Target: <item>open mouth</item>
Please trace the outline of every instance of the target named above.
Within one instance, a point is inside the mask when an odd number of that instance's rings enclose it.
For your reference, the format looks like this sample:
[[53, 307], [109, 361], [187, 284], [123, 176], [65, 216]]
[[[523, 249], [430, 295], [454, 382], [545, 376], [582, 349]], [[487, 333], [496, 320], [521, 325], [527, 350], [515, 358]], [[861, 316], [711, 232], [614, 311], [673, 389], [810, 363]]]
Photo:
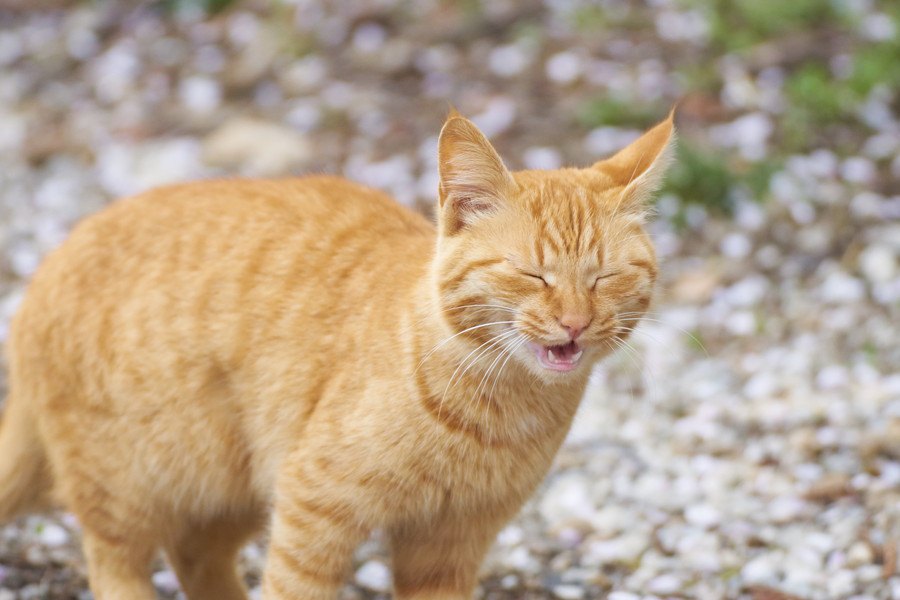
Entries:
[[532, 342], [529, 343], [530, 347], [534, 350], [539, 363], [545, 368], [557, 371], [571, 371], [577, 366], [583, 354], [583, 350], [573, 341], [563, 345], [545, 346]]

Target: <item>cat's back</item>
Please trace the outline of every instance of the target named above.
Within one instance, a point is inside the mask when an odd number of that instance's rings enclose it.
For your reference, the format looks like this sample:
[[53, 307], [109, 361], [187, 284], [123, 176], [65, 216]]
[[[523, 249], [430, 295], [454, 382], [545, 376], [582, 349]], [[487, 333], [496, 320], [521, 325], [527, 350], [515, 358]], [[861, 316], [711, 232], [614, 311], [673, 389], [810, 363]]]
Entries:
[[227, 334], [229, 344], [245, 344], [262, 333], [263, 326], [284, 327], [292, 319], [325, 311], [338, 312], [362, 299], [361, 293], [380, 294], [376, 280], [390, 279], [398, 286], [414, 281], [429, 258], [434, 235], [432, 224], [380, 192], [336, 177], [321, 176], [278, 180], [223, 180], [199, 182], [160, 188], [115, 203], [80, 223], [66, 242], [48, 257], [36, 274], [12, 330], [11, 343], [17, 347], [31, 339], [41, 346], [75, 351], [94, 350], [111, 354], [123, 345], [153, 349], [186, 347]]

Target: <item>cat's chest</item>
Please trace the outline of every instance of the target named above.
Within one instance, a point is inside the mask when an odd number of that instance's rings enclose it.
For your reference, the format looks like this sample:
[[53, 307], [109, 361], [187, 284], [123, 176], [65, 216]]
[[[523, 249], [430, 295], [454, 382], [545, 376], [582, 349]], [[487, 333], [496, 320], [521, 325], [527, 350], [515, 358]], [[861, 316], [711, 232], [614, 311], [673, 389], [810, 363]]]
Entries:
[[433, 451], [422, 456], [423, 464], [439, 477], [442, 486], [459, 496], [527, 496], [544, 477], [568, 430], [568, 420], [559, 417], [548, 423], [548, 415], [529, 414], [518, 415], [514, 418], [483, 423], [476, 429], [452, 433], [446, 431], [430, 440]]

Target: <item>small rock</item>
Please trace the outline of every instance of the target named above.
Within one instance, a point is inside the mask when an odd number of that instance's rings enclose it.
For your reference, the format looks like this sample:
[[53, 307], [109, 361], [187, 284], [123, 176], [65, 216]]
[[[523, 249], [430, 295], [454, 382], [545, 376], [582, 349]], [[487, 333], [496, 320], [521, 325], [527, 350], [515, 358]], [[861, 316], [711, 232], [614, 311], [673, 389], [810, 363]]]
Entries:
[[610, 540], [597, 541], [588, 545], [584, 557], [584, 564], [589, 566], [616, 562], [629, 563], [639, 558], [647, 549], [649, 542], [646, 536], [636, 533], [629, 533]]
[[685, 518], [687, 522], [698, 527], [709, 528], [719, 523], [721, 519], [721, 513], [714, 507], [708, 504], [700, 504], [688, 507], [685, 511]]
[[596, 511], [590, 493], [590, 481], [584, 475], [577, 473], [569, 473], [559, 476], [547, 491], [540, 505], [540, 513], [552, 527], [576, 521], [589, 521]]
[[523, 162], [528, 169], [556, 169], [560, 167], [562, 163], [562, 157], [557, 149], [549, 147], [534, 147], [527, 149], [523, 156]]
[[850, 182], [863, 184], [871, 182], [874, 178], [877, 171], [873, 162], [866, 158], [862, 157], [852, 157], [845, 160], [841, 166], [841, 176], [846, 180]]
[[557, 83], [564, 84], [572, 83], [580, 77], [583, 71], [583, 66], [581, 58], [575, 53], [567, 51], [563, 51], [553, 55], [547, 60], [546, 67], [546, 73], [549, 79]]
[[822, 298], [825, 302], [833, 304], [847, 304], [861, 301], [865, 296], [865, 286], [860, 280], [841, 271], [834, 271], [826, 277], [821, 286], [820, 293]]
[[262, 176], [270, 176], [289, 173], [300, 166], [311, 157], [312, 150], [306, 138], [288, 128], [274, 123], [248, 118], [237, 118], [229, 121], [211, 133], [203, 142], [203, 159], [210, 165], [228, 168], [236, 168], [245, 167], [250, 174]]
[[859, 256], [859, 267], [864, 276], [872, 283], [885, 283], [891, 281], [898, 275], [898, 252], [886, 245], [880, 244], [873, 244], [865, 249]]
[[768, 512], [771, 522], [781, 524], [790, 522], [797, 518], [803, 511], [805, 504], [802, 499], [791, 496], [780, 496], [769, 503]]
[[777, 579], [779, 572], [779, 566], [783, 558], [779, 554], [767, 553], [756, 557], [745, 564], [741, 570], [741, 576], [745, 583], [752, 584], [761, 584], [770, 583]]
[[194, 76], [182, 80], [179, 86], [179, 96], [181, 101], [187, 109], [193, 112], [203, 114], [209, 113], [216, 109], [221, 103], [222, 93], [221, 86], [216, 80], [205, 77]]
[[637, 594], [625, 591], [615, 591], [608, 594], [607, 600], [641, 600], [641, 597]]
[[70, 536], [67, 530], [62, 527], [51, 522], [44, 524], [40, 532], [40, 539], [42, 543], [50, 547], [57, 547], [62, 546], [69, 542]]
[[355, 48], [362, 53], [372, 53], [378, 51], [384, 44], [387, 37], [387, 33], [383, 27], [376, 23], [364, 23], [357, 28], [353, 35], [352, 42]]
[[552, 591], [555, 597], [564, 600], [579, 600], [585, 597], [585, 590], [581, 587], [574, 585], [564, 584], [566, 585], [558, 585], [554, 587]]
[[849, 375], [847, 369], [842, 365], [830, 365], [820, 370], [816, 376], [816, 383], [819, 388], [825, 390], [831, 390], [845, 387], [849, 381]]
[[871, 433], [865, 436], [860, 442], [860, 455], [867, 460], [873, 460], [880, 456], [885, 456], [897, 459], [900, 459], [900, 420], [894, 419], [887, 423], [883, 432]]
[[683, 273], [673, 284], [671, 288], [671, 294], [676, 301], [691, 304], [705, 304], [712, 297], [720, 282], [720, 275], [714, 268], [703, 267]]
[[488, 58], [488, 65], [491, 71], [495, 74], [502, 77], [513, 77], [520, 74], [529, 64], [531, 59], [527, 52], [518, 44], [511, 44], [496, 47], [491, 52]]
[[854, 568], [866, 565], [871, 565], [874, 561], [874, 552], [871, 546], [867, 542], [859, 541], [851, 545], [847, 552], [847, 567]]
[[179, 585], [177, 577], [173, 571], [168, 569], [155, 572], [152, 576], [152, 582], [157, 589], [167, 594], [173, 594], [179, 590]]
[[804, 498], [811, 501], [825, 503], [830, 503], [853, 492], [851, 484], [850, 477], [843, 473], [829, 473], [810, 486], [804, 494]]
[[651, 579], [647, 584], [647, 590], [655, 594], [666, 595], [674, 594], [681, 590], [683, 583], [680, 578], [672, 574], [663, 574]]
[[723, 239], [720, 245], [720, 249], [725, 256], [734, 259], [741, 259], [747, 257], [753, 249], [752, 241], [747, 235], [741, 232], [733, 232], [726, 235]]
[[751, 586], [750, 590], [752, 600], [806, 600], [799, 596], [776, 589], [764, 586]]
[[356, 572], [355, 577], [355, 581], [364, 588], [378, 592], [388, 592], [391, 587], [391, 576], [389, 568], [380, 561], [370, 560], [362, 565]]
[[512, 99], [500, 96], [490, 100], [484, 110], [480, 113], [473, 115], [472, 120], [482, 131], [487, 137], [491, 137], [500, 134], [509, 128], [513, 123], [517, 115], [516, 103]]

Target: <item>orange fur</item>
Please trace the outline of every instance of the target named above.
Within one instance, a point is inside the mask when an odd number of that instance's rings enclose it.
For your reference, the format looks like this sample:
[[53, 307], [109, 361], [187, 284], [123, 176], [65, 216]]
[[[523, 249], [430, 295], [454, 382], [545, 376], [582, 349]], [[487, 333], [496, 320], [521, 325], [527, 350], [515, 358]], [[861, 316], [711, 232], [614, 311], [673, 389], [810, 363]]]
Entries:
[[[385, 528], [390, 541], [397, 598], [458, 599], [471, 597], [482, 557], [496, 534], [541, 481], [569, 427], [593, 363], [610, 351], [647, 307], [656, 273], [653, 249], [641, 225], [645, 198], [659, 180], [672, 134], [672, 117], [611, 159], [585, 169], [510, 173], [474, 124], [453, 113], [444, 126], [440, 142], [441, 182], [438, 229], [379, 192], [331, 176], [271, 181], [214, 181], [163, 188], [117, 203], [83, 222], [39, 270], [11, 327], [10, 394], [0, 437], [0, 520], [56, 502], [74, 513], [82, 524], [91, 585], [97, 600], [154, 599], [148, 571], [156, 551], [164, 549], [190, 599], [229, 600], [246, 598], [233, 564], [238, 548], [268, 523], [272, 531], [263, 586], [265, 599], [333, 599], [349, 566], [354, 547], [375, 527]], [[584, 352], [562, 373], [542, 366], [537, 356], [567, 344]]]

